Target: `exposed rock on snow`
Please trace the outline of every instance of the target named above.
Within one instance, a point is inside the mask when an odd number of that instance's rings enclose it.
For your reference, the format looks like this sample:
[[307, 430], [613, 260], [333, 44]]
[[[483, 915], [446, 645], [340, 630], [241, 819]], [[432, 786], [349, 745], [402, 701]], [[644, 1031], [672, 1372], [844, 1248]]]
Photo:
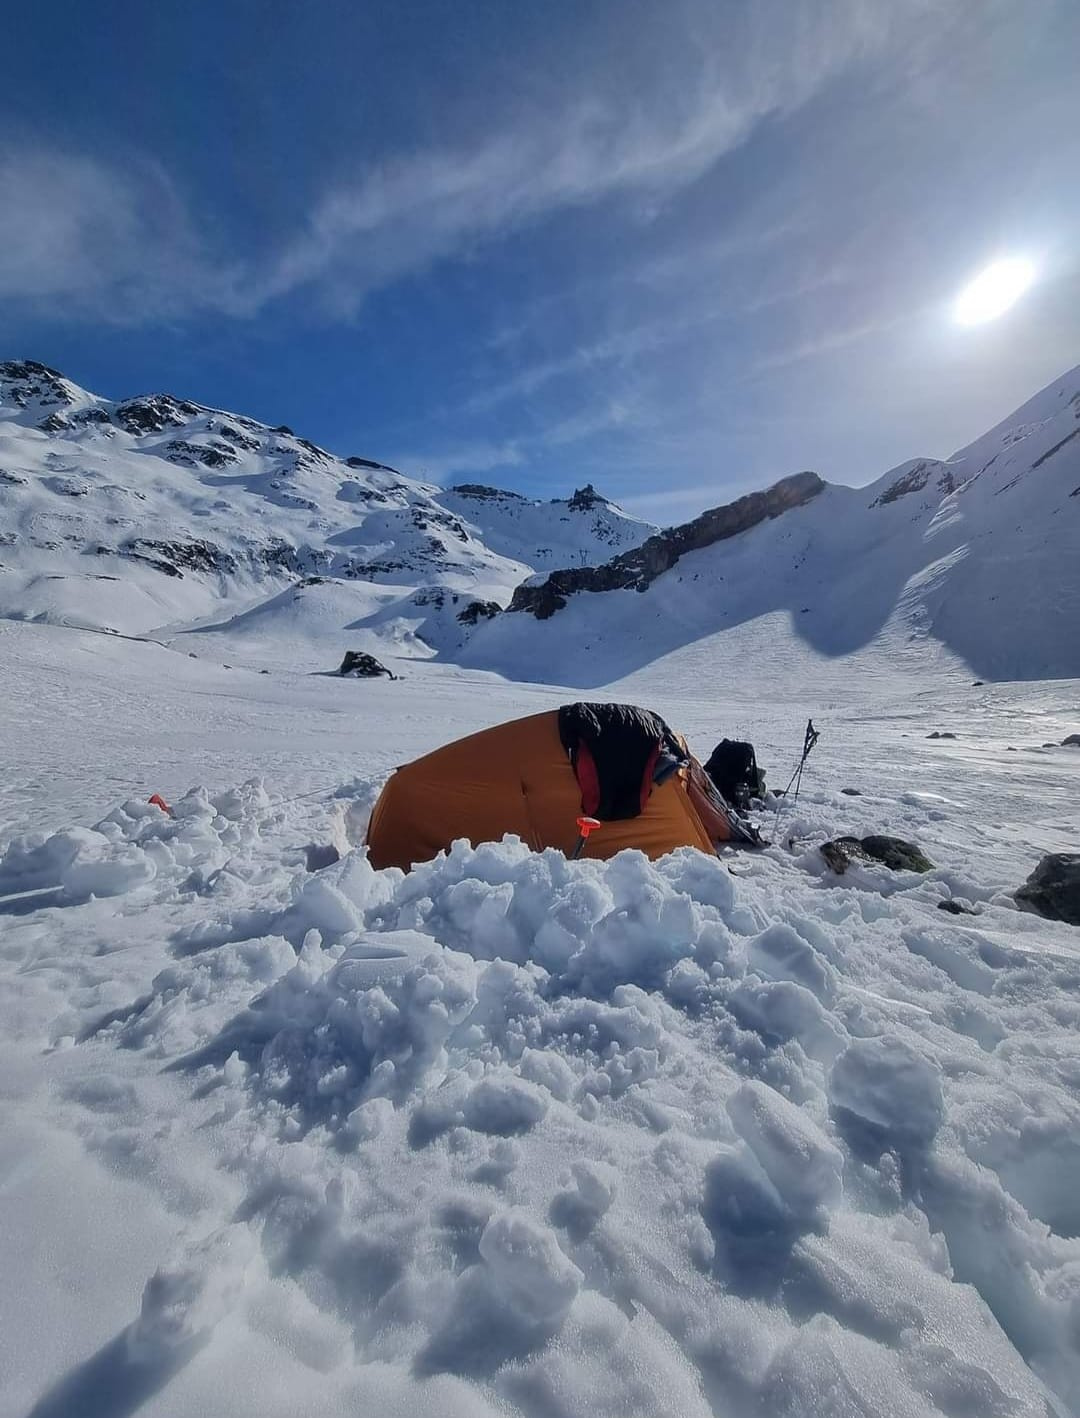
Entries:
[[384, 674], [393, 680], [393, 674], [372, 655], [362, 652], [352, 650], [346, 651], [338, 671], [339, 676], [366, 677], [376, 677]]
[[933, 864], [916, 845], [898, 838], [881, 835], [871, 835], [863, 838], [841, 837], [822, 843], [819, 850], [831, 869], [838, 874], [842, 874], [855, 861], [878, 862], [893, 871], [911, 871], [923, 873], [933, 870]]
[[1031, 907], [1045, 917], [1080, 926], [1080, 854], [1050, 854], [1043, 857], [1024, 885], [1015, 892], [1017, 900]]

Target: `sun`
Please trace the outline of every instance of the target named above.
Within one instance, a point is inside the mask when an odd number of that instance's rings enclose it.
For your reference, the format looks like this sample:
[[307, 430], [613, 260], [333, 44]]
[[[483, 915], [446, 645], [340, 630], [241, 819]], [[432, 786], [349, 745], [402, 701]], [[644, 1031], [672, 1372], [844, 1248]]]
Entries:
[[1035, 276], [1034, 265], [1024, 258], [1010, 258], [996, 261], [982, 271], [958, 296], [953, 307], [953, 318], [959, 325], [979, 324], [995, 319], [1009, 309], [1031, 285]]

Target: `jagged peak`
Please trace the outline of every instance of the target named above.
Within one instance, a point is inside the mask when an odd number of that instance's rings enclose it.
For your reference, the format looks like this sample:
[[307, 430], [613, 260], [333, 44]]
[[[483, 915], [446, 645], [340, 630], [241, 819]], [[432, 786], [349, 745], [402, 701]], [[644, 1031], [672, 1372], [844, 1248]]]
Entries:
[[571, 497], [567, 500], [567, 506], [574, 511], [589, 511], [598, 506], [609, 507], [613, 506], [609, 499], [600, 494], [590, 482], [583, 487], [575, 490]]

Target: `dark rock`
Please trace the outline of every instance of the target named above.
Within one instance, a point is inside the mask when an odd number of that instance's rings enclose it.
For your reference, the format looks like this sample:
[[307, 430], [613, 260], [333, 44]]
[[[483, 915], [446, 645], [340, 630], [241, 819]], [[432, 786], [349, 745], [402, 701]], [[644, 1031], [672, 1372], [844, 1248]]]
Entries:
[[301, 437], [297, 437], [296, 441], [310, 454], [319, 461], [328, 462], [333, 462], [333, 457], [328, 452], [308, 439]]
[[464, 625], [475, 626], [482, 620], [489, 620], [500, 614], [501, 608], [495, 601], [474, 600], [458, 613], [457, 620]]
[[941, 739], [955, 739], [958, 737], [955, 733], [947, 731], [938, 731], [934, 730], [925, 737], [932, 740]]
[[608, 500], [598, 493], [590, 482], [582, 488], [575, 491], [567, 503], [569, 509], [575, 511], [589, 511], [599, 506], [609, 506]]
[[979, 914], [975, 909], [960, 902], [955, 899], [951, 898], [937, 901], [937, 908], [948, 913], [955, 915], [964, 915], [973, 916]]
[[600, 566], [557, 570], [539, 584], [524, 584], [515, 589], [509, 611], [528, 611], [539, 619], [546, 619], [567, 604], [567, 597], [581, 591], [598, 592], [621, 589], [645, 590], [656, 578], [676, 564], [683, 555], [737, 535], [808, 501], [823, 491], [825, 484], [814, 472], [804, 472], [782, 480], [765, 491], [753, 493], [724, 506], [707, 511], [694, 520], [659, 533]]
[[972, 687], [981, 687], [985, 685], [985, 681], [978, 679], [972, 682]]
[[36, 361], [24, 360], [0, 362], [0, 401], [24, 410], [33, 399], [42, 407], [56, 405], [70, 405], [71, 398], [64, 386], [64, 379], [61, 373]]
[[338, 671], [339, 676], [370, 677], [376, 677], [384, 674], [393, 680], [394, 675], [373, 656], [366, 653], [354, 651], [347, 651]]
[[938, 469], [937, 488], [942, 497], [954, 491], [956, 484], [952, 473], [939, 462], [932, 460], [925, 460], [918, 463], [883, 492], [870, 506], [874, 507], [887, 505], [906, 495], [923, 490], [926, 486], [933, 472]]
[[133, 399], [120, 404], [115, 411], [116, 420], [129, 434], [140, 435], [161, 432], [170, 427], [180, 427], [199, 414], [199, 407], [187, 401], [178, 400], [166, 393]]
[[295, 436], [292, 429], [286, 425], [281, 425], [273, 428], [271, 431], [275, 433], [291, 436]]
[[353, 468], [363, 468], [393, 473], [396, 477], [401, 475], [398, 470], [376, 461], [356, 456], [346, 458], [346, 466]]
[[851, 863], [857, 861], [875, 861], [894, 871], [912, 871], [924, 873], [934, 869], [934, 865], [916, 845], [891, 836], [871, 835], [860, 840], [853, 837], [841, 837], [821, 845], [820, 851], [830, 868], [838, 874], [843, 874]]
[[166, 458], [177, 465], [189, 467], [205, 466], [211, 468], [221, 468], [237, 463], [238, 458], [234, 450], [224, 443], [216, 447], [192, 443], [182, 440], [171, 440], [167, 446]]
[[861, 791], [855, 788], [844, 788], [840, 790], [843, 795], [854, 797], [862, 796]]
[[1044, 856], [1027, 880], [1015, 893], [1015, 899], [1033, 909], [1044, 917], [1080, 926], [1080, 854], [1057, 853]]
[[873, 835], [862, 838], [862, 847], [873, 858], [894, 871], [912, 871], [920, 873], [928, 872], [934, 869], [934, 865], [916, 845], [895, 837], [880, 835]]
[[119, 548], [119, 555], [150, 562], [170, 575], [181, 576], [183, 570], [207, 573], [234, 574], [238, 568], [235, 558], [228, 552], [211, 542], [200, 540], [185, 542], [170, 542], [139, 538], [135, 538]]
[[523, 502], [528, 500], [519, 493], [504, 490], [481, 484], [464, 483], [453, 486], [448, 490], [456, 494], [476, 499], [503, 499]]
[[853, 837], [841, 837], [821, 844], [820, 851], [828, 866], [838, 875], [842, 875], [853, 861], [870, 861], [869, 856], [863, 849], [859, 840]]
[[0, 361], [0, 377], [7, 379], [20, 380], [46, 379], [50, 381], [62, 380], [64, 376], [57, 370], [34, 360]]
[[1044, 463], [1054, 455], [1074, 438], [1080, 437], [1080, 427], [1071, 432], [1045, 452], [1031, 464], [1032, 471]]
[[1062, 740], [1062, 746], [1073, 746], [1080, 747], [1080, 733], [1075, 734], [1071, 734]]

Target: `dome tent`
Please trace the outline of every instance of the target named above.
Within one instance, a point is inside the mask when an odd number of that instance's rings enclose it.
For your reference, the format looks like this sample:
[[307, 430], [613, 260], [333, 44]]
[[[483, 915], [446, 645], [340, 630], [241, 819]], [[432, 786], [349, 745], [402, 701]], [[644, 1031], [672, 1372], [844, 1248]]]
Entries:
[[[626, 848], [640, 849], [653, 859], [686, 845], [713, 855], [715, 841], [748, 840], [742, 825], [718, 799], [699, 764], [658, 717], [625, 705], [577, 705], [539, 713], [472, 734], [397, 769], [387, 782], [372, 812], [367, 839], [371, 864], [378, 869], [395, 866], [405, 869], [432, 858], [461, 837], [476, 845], [515, 834], [535, 851], [551, 847], [570, 854], [578, 842], [578, 816], [584, 811], [599, 816], [604, 826], [590, 835], [580, 855], [589, 858], [607, 858]], [[616, 746], [625, 761], [633, 760], [632, 745], [626, 737], [627, 725], [655, 747], [646, 757], [647, 777], [632, 808], [611, 809], [609, 783], [590, 782], [597, 762], [610, 780], [611, 733], [625, 733]], [[568, 745], [567, 736], [583, 724], [596, 726], [588, 745]], [[661, 732], [678, 757], [668, 756], [663, 774], [656, 766]]]

